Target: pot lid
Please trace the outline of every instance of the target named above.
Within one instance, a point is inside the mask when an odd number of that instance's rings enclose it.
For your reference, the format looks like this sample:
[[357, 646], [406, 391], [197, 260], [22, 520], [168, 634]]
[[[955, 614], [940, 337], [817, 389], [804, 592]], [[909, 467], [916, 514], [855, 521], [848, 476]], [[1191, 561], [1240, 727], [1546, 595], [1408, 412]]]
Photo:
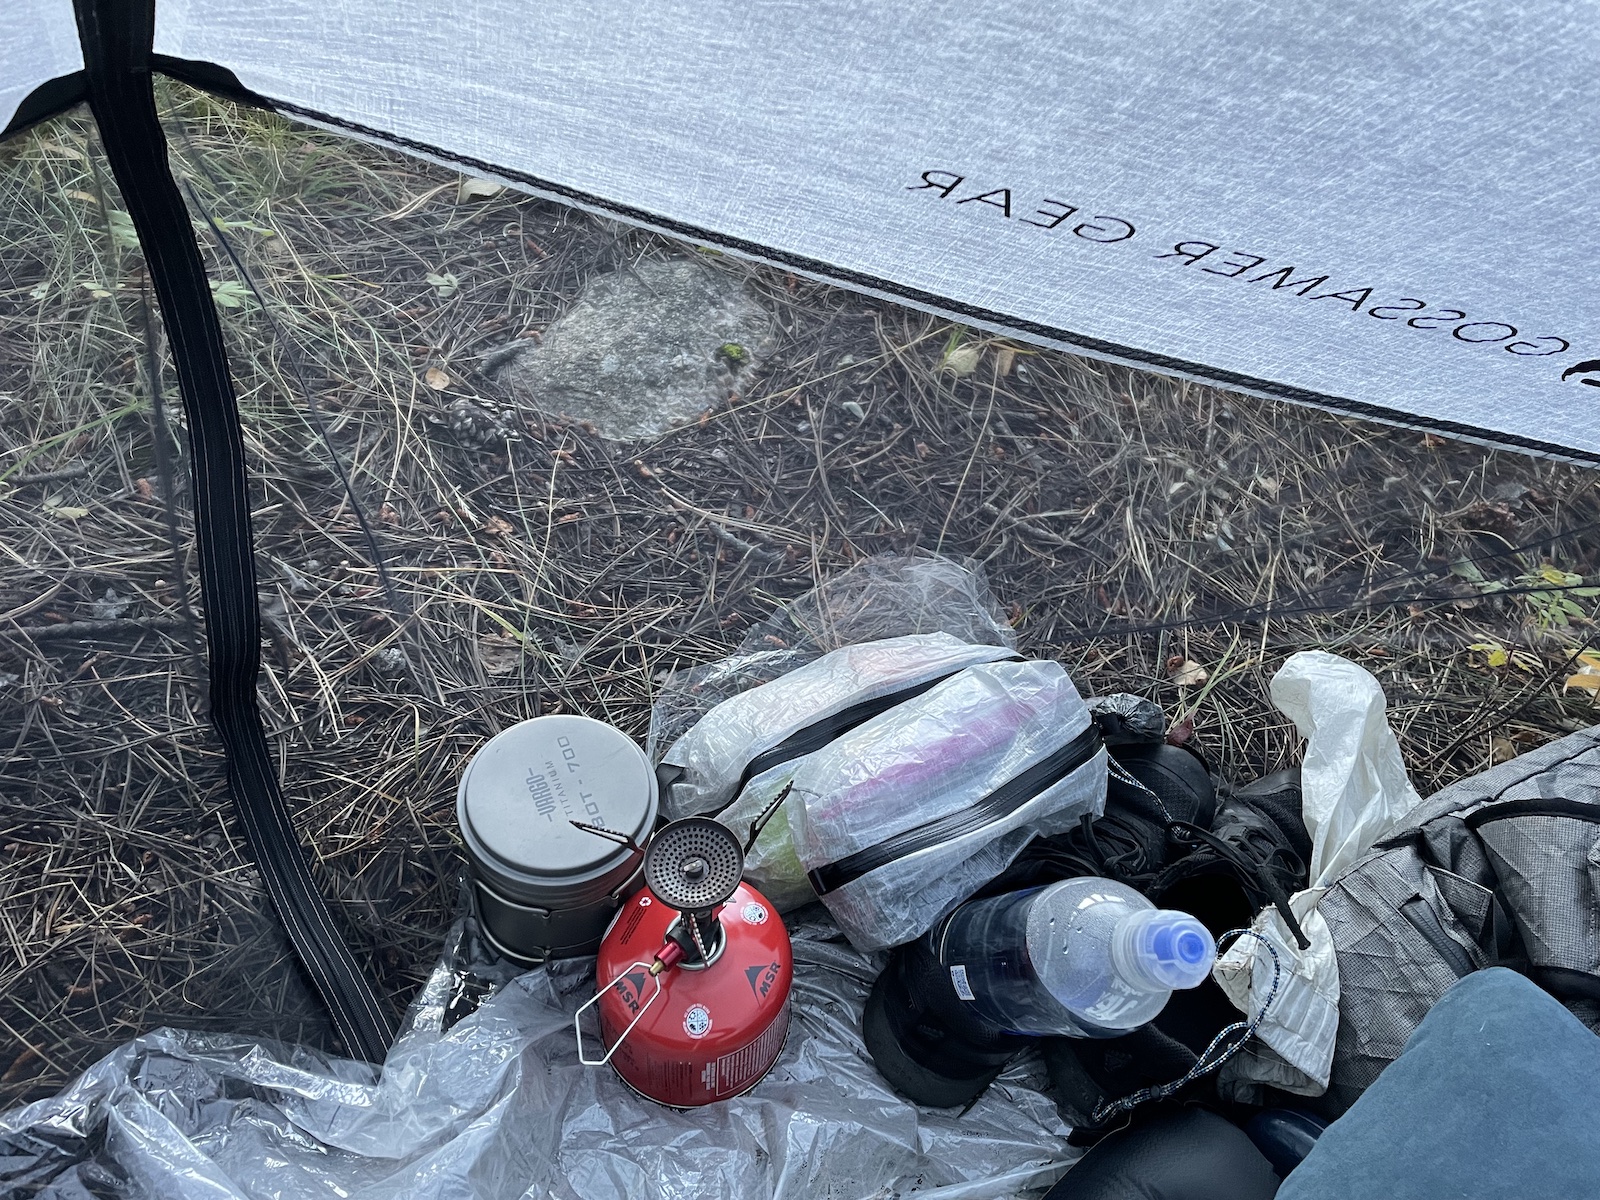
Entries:
[[627, 735], [602, 721], [575, 715], [550, 715], [521, 722], [496, 735], [471, 758], [458, 790], [458, 813], [464, 838], [482, 866], [535, 882], [576, 882], [610, 870], [635, 852], [607, 838], [572, 826], [572, 820], [602, 826], [642, 841], [649, 832], [656, 814], [657, 784], [645, 755]]

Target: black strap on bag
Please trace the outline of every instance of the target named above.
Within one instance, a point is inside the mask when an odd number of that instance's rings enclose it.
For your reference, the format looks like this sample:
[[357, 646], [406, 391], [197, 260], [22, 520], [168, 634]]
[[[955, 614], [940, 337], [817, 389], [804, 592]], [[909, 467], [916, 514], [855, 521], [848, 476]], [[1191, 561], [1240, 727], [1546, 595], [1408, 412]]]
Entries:
[[241, 425], [217, 315], [187, 209], [168, 166], [167, 147], [155, 106], [151, 69], [155, 0], [74, 0], [85, 63], [89, 100], [111, 168], [137, 232], [171, 345], [188, 421], [194, 480], [194, 512], [203, 611], [208, 635], [210, 716], [226, 753], [228, 781], [237, 812], [269, 895], [301, 963], [327, 1006], [348, 1051], [378, 1063], [395, 1035], [392, 1022], [367, 982], [317, 889], [305, 852], [295, 836], [269, 755], [256, 695], [260, 663], [260, 629], [247, 477]]
[[824, 896], [892, 862], [960, 838], [1007, 817], [1104, 751], [1099, 728], [1093, 722], [1068, 742], [972, 804], [899, 833], [838, 860], [807, 872], [809, 881], [818, 896]]

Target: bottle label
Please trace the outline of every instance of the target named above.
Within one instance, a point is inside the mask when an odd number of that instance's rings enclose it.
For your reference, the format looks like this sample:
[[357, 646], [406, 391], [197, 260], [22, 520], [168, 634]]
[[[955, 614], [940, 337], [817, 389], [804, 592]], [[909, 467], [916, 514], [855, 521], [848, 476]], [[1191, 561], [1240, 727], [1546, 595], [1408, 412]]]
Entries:
[[958, 964], [950, 966], [950, 973], [952, 984], [959, 998], [965, 1001], [974, 1001], [975, 997], [969, 982], [966, 968], [964, 964]]

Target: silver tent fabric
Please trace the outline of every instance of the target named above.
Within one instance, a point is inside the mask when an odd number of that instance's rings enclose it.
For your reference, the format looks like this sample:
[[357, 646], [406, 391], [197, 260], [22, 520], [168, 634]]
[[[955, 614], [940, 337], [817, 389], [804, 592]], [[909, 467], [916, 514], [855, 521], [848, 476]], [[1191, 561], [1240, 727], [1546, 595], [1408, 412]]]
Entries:
[[35, 88], [49, 81], [82, 70], [83, 61], [71, 0], [8, 0], [0, 14], [4, 30], [0, 37], [0, 131], [8, 127], [20, 105]]
[[533, 8], [506, 0], [439, 5], [410, 0], [161, 0], [156, 51], [225, 65], [249, 88], [306, 119], [660, 228], [1037, 340], [1225, 384], [1531, 449], [1599, 459], [1600, 337], [1592, 230], [1600, 220], [1600, 93], [1592, 85], [1600, 33], [1591, 4], [1356, 0], [1340, 5], [1254, 0], [1120, 7], [1071, 2], [915, 0], [911, 3], [558, 0]]

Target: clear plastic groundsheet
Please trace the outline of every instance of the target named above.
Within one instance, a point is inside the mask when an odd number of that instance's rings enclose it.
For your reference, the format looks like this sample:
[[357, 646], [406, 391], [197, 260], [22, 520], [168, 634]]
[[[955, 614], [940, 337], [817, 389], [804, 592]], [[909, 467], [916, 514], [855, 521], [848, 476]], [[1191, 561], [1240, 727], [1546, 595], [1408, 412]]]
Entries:
[[1032, 1195], [1060, 1176], [1074, 1154], [1036, 1059], [1014, 1065], [967, 1114], [919, 1109], [896, 1097], [873, 1069], [859, 1038], [860, 1009], [880, 961], [853, 950], [825, 916], [795, 923], [794, 1019], [786, 1048], [772, 1072], [746, 1097], [680, 1113], [638, 1098], [607, 1069], [587, 1069], [576, 1062], [572, 1013], [594, 988], [592, 969], [579, 961], [500, 980], [486, 1003], [445, 1030], [447, 1013], [470, 984], [496, 981], [458, 968], [470, 938], [461, 933], [413, 1007], [409, 1025], [381, 1069], [237, 1036], [158, 1031], [124, 1046], [96, 1064], [61, 1095], [0, 1116], [0, 1193], [58, 1200], [116, 1197], [131, 1200], [491, 1200], [520, 1197], [560, 1200], [762, 1200], [884, 1200], [904, 1196], [967, 1200]]

